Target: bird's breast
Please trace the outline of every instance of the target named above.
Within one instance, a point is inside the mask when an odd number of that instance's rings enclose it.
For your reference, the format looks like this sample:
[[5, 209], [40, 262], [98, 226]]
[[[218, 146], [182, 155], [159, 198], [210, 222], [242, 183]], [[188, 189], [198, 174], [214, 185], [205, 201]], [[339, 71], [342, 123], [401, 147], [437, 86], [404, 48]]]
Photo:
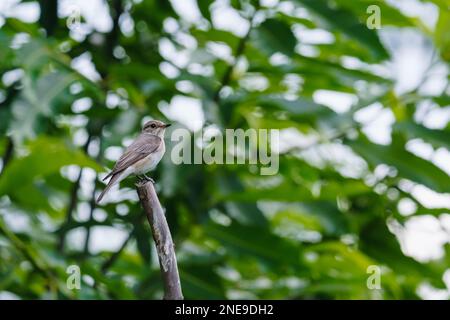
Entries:
[[160, 161], [165, 152], [165, 148], [164, 141], [159, 148], [149, 155], [143, 159], [137, 162], [133, 165], [136, 174], [143, 174], [151, 170], [153, 170]]

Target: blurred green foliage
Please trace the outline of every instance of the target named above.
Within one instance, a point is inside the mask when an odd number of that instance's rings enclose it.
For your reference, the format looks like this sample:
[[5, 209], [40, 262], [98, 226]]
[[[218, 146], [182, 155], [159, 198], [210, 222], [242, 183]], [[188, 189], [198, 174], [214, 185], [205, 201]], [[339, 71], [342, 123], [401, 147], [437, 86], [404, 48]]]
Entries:
[[[215, 124], [218, 128], [291, 128], [304, 135], [316, 137], [311, 144], [289, 149], [280, 154], [280, 172], [275, 176], [261, 176], [249, 165], [173, 165], [168, 154], [153, 175], [175, 239], [184, 296], [191, 299], [256, 298], [418, 299], [417, 288], [424, 283], [444, 289], [443, 275], [450, 262], [448, 242], [442, 259], [422, 263], [404, 254], [394, 231], [415, 215], [431, 214], [438, 217], [449, 209], [427, 209], [402, 186], [402, 182], [418, 183], [442, 194], [450, 191], [450, 177], [430, 161], [407, 151], [407, 142], [418, 138], [436, 148], [450, 148], [450, 128], [432, 129], [415, 120], [420, 103], [431, 100], [440, 109], [450, 105], [449, 95], [426, 96], [417, 88], [398, 95], [393, 79], [375, 70], [391, 59], [378, 31], [365, 27], [368, 5], [377, 4], [381, 9], [383, 27], [407, 28], [430, 39], [437, 61], [450, 62], [449, 2], [445, 0], [422, 1], [435, 4], [440, 11], [436, 29], [431, 31], [419, 19], [408, 17], [387, 2], [372, 0], [301, 0], [276, 2], [272, 7], [256, 1], [232, 0], [228, 4], [251, 26], [244, 36], [217, 28], [212, 13], [217, 1], [196, 0], [202, 17], [194, 23], [180, 17], [169, 1], [107, 0], [113, 26], [109, 32], [90, 31], [76, 41], [51, 1], [41, 1], [41, 18], [33, 24], [6, 16], [0, 30], [0, 152], [3, 161], [0, 176], [0, 290], [25, 299], [153, 299], [162, 297], [162, 286], [149, 228], [136, 197], [132, 177], [121, 184], [122, 195], [96, 208], [94, 194], [104, 187], [97, 175], [114, 164], [104, 153], [109, 147], [120, 146], [140, 130], [142, 117], [166, 119], [160, 105], [179, 95], [200, 99], [207, 125]], [[380, 145], [367, 138], [354, 114], [377, 101], [395, 116], [390, 145]], [[117, 251], [91, 250], [92, 232], [98, 226], [120, 229], [128, 235]], [[356, 97], [351, 109], [341, 114], [313, 101], [313, 94], [321, 89], [352, 94]], [[88, 52], [99, 78], [90, 78], [76, 70], [74, 61]], [[302, 31], [326, 30], [334, 40], [324, 43], [301, 43]], [[80, 290], [68, 290], [66, 267], [79, 264], [83, 276]], [[368, 266], [377, 264], [382, 270], [381, 290], [367, 289]], [[178, 55], [187, 54], [187, 63], [178, 63], [161, 51], [161, 41], [169, 42]], [[416, 205], [416, 213], [407, 217], [398, 211], [400, 200], [409, 198]], [[227, 59], [210, 48], [218, 44], [232, 54]], [[350, 163], [350, 173], [342, 168], [354, 157], [363, 163], [362, 168]], [[375, 175], [374, 170], [383, 164], [389, 167], [387, 175]], [[126, 17], [133, 20], [131, 31], [120, 25]], [[357, 60], [356, 68], [345, 66], [344, 57]], [[334, 155], [333, 147], [347, 152], [343, 160]], [[78, 110], [74, 104], [82, 99], [89, 106]], [[264, 80], [265, 86], [251, 86], [254, 80]], [[81, 237], [68, 236], [82, 230]], [[306, 55], [304, 46], [315, 53]]]

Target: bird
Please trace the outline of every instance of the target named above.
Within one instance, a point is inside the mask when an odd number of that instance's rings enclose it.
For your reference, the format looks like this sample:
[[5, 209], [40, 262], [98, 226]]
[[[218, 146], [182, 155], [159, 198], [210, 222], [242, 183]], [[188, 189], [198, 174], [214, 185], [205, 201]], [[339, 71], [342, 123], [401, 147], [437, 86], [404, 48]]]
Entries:
[[97, 203], [99, 203], [107, 192], [115, 185], [132, 174], [136, 175], [141, 180], [154, 182], [154, 180], [146, 175], [147, 172], [155, 168], [162, 158], [165, 152], [164, 134], [167, 127], [171, 125], [158, 120], [150, 120], [145, 123], [139, 136], [135, 139], [131, 145], [127, 147], [125, 151], [118, 160], [110, 173], [101, 180], [104, 181], [109, 178], [111, 178], [105, 188], [97, 198]]

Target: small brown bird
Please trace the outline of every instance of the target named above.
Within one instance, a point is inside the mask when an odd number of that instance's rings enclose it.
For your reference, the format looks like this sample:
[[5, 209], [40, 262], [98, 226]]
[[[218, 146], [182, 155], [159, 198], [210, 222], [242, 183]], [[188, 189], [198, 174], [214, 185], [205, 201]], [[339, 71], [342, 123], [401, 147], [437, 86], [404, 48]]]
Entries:
[[111, 177], [109, 182], [97, 199], [98, 204], [110, 189], [110, 188], [132, 174], [136, 175], [139, 178], [154, 182], [153, 179], [149, 178], [146, 174], [150, 170], [154, 169], [162, 158], [165, 152], [164, 134], [166, 128], [170, 126], [170, 125], [157, 120], [152, 120], [147, 122], [146, 122], [140, 134], [135, 140], [125, 151], [116, 163], [113, 169], [103, 180], [103, 181]]

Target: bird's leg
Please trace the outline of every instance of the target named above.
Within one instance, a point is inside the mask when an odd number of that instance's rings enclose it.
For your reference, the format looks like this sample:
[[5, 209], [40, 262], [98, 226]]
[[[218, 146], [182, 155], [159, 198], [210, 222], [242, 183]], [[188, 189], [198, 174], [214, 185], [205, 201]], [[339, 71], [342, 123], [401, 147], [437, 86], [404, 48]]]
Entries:
[[143, 182], [144, 180], [143, 176], [141, 175], [136, 175], [137, 178], [139, 182]]
[[145, 180], [152, 182], [154, 185], [155, 183], [155, 182], [152, 178], [148, 177], [145, 173], [144, 176]]

